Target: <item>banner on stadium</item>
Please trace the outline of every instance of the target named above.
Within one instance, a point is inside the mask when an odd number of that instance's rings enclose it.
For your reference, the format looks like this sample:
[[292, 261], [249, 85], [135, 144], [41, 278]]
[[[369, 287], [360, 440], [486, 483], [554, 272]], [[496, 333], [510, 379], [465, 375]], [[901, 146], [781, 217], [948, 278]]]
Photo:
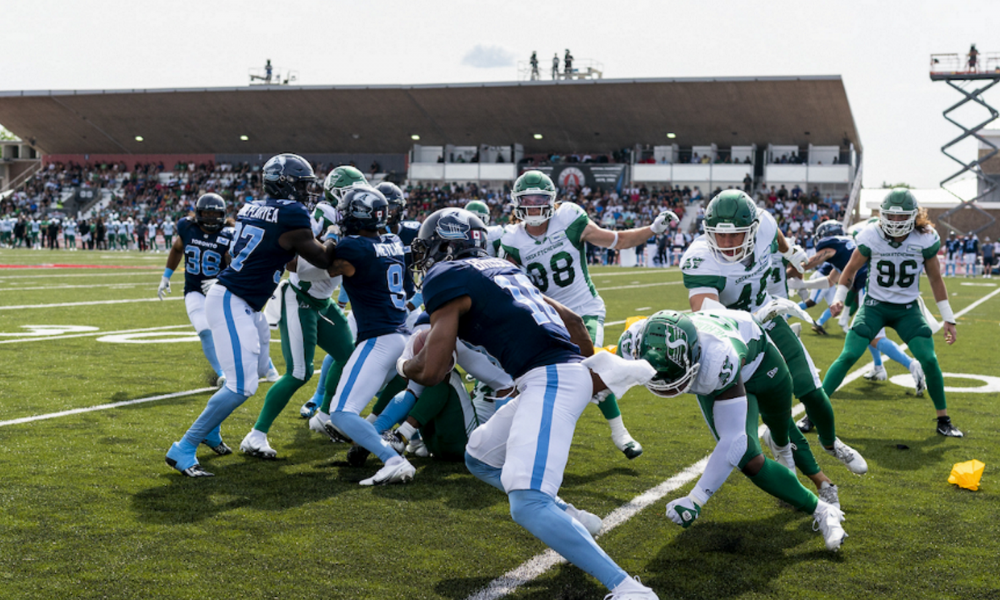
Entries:
[[522, 171], [534, 169], [542, 172], [549, 176], [558, 188], [576, 187], [580, 188], [587, 186], [593, 189], [600, 187], [605, 190], [613, 190], [620, 193], [625, 182], [626, 165], [620, 164], [589, 164], [571, 163], [567, 164], [522, 168]]

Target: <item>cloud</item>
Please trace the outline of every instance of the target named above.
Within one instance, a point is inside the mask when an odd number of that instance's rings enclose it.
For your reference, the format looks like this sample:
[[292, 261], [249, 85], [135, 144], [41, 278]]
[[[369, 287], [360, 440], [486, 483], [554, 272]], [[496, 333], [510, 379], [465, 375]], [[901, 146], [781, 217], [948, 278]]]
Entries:
[[478, 44], [462, 58], [462, 64], [477, 68], [488, 68], [507, 67], [514, 66], [515, 63], [514, 54], [499, 46], [486, 46]]

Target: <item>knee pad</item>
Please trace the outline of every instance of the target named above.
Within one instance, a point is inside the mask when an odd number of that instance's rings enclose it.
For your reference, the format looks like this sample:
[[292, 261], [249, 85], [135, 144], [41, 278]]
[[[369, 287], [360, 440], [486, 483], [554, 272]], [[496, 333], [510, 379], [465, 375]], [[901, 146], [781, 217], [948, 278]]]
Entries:
[[729, 464], [735, 468], [739, 468], [748, 447], [748, 439], [746, 433], [744, 432], [738, 436], [729, 441], [729, 446], [726, 450], [726, 457]]

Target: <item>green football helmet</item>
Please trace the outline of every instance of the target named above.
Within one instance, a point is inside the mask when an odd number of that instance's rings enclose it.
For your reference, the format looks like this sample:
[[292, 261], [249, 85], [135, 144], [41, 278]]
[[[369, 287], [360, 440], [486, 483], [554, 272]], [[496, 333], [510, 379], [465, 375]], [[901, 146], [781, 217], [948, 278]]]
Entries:
[[660, 397], [671, 398], [684, 394], [690, 389], [700, 369], [701, 348], [697, 328], [690, 318], [683, 314], [672, 310], [664, 310], [656, 313], [648, 318], [642, 328], [637, 345], [637, 357], [646, 360], [658, 373], [645, 385], [652, 393]]
[[338, 166], [331, 171], [327, 176], [323, 185], [325, 199], [334, 206], [339, 208], [344, 196], [349, 189], [357, 185], [367, 185], [367, 181], [363, 174], [357, 168], [350, 166]]
[[[540, 171], [530, 170], [524, 173], [516, 180], [511, 194], [514, 213], [517, 218], [529, 225], [537, 226], [546, 223], [554, 214], [557, 191], [555, 186], [550, 177]], [[528, 215], [528, 208], [541, 208], [539, 215]]]
[[465, 207], [465, 209], [473, 213], [481, 219], [486, 226], [489, 226], [490, 222], [490, 211], [486, 203], [478, 200], [475, 200], [468, 203]]
[[[915, 221], [918, 211], [918, 205], [916, 199], [907, 188], [894, 188], [885, 198], [880, 205], [879, 216], [879, 223], [884, 235], [891, 237], [902, 237], [907, 235], [914, 229]], [[900, 219], [890, 218], [900, 216], [904, 217]]]
[[[706, 241], [715, 254], [726, 262], [739, 262], [753, 253], [756, 241], [756, 235], [760, 222], [756, 206], [753, 201], [745, 192], [738, 190], [727, 190], [712, 198], [705, 211], [704, 227]], [[716, 238], [717, 233], [732, 234], [745, 232], [743, 243], [735, 247], [720, 248]]]

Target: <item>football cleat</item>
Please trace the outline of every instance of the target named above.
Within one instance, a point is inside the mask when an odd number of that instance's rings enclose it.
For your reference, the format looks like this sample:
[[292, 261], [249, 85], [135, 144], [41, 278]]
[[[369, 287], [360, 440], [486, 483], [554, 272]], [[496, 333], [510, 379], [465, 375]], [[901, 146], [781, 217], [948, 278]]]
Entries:
[[267, 372], [265, 377], [266, 381], [271, 382], [277, 382], [280, 377], [280, 374], [275, 366], [271, 366]]
[[171, 467], [179, 471], [184, 475], [190, 477], [210, 477], [214, 475], [203, 468], [197, 461], [195, 454], [195, 448], [184, 442], [175, 442], [168, 451], [165, 458], [166, 463]]
[[369, 455], [372, 453], [361, 445], [353, 445], [347, 453], [346, 459], [348, 464], [353, 467], [363, 467]]
[[251, 430], [243, 440], [240, 445], [240, 449], [243, 453], [253, 457], [271, 460], [276, 459], [276, 452], [269, 444], [265, 433], [255, 430]]
[[839, 501], [839, 491], [836, 485], [827, 482], [823, 482], [820, 488], [817, 492], [817, 496], [823, 501], [834, 506], [838, 509], [842, 508]]
[[814, 323], [812, 326], [812, 330], [819, 335], [824, 336], [828, 335], [827, 331], [825, 330], [823, 326], [818, 323]]
[[310, 419], [316, 414], [320, 407], [318, 404], [311, 400], [308, 400], [300, 409], [300, 414], [302, 418], [306, 419]]
[[793, 445], [790, 443], [783, 447], [779, 447], [772, 438], [769, 428], [765, 428], [762, 438], [770, 450], [775, 461], [793, 471], [795, 470], [793, 454]]
[[388, 444], [398, 454], [403, 455], [407, 444], [402, 435], [392, 430], [387, 430], [381, 434], [382, 440]]
[[822, 500], [818, 503], [816, 511], [813, 513], [814, 519], [813, 530], [821, 532], [824, 538], [825, 544], [827, 549], [834, 552], [838, 551], [847, 535], [841, 524], [845, 519], [844, 513], [838, 508]]
[[630, 461], [640, 456], [643, 452], [642, 446], [627, 433], [619, 439], [612, 439], [615, 445]]
[[347, 435], [340, 430], [329, 420], [326, 420], [323, 424], [326, 434], [330, 437], [332, 442], [337, 443], [351, 443], [352, 441]]
[[837, 459], [849, 469], [853, 474], [862, 475], [867, 473], [868, 469], [866, 461], [857, 451], [845, 444], [839, 438], [835, 440], [834, 448], [825, 448], [826, 452]]
[[887, 373], [883, 365], [879, 365], [877, 366], [873, 366], [872, 370], [867, 373], [863, 375], [863, 378], [869, 381], [886, 381], [888, 377], [887, 378]]
[[955, 427], [951, 422], [949, 417], [938, 417], [936, 431], [940, 435], [948, 437], [964, 437], [964, 433]]
[[407, 445], [405, 449], [407, 453], [411, 454], [417, 457], [425, 458], [430, 456], [430, 452], [423, 440], [415, 437]]
[[394, 464], [386, 464], [372, 477], [361, 481], [360, 485], [364, 486], [383, 485], [398, 483], [406, 483], [411, 482], [415, 474], [415, 468], [404, 458], [400, 457], [397, 463], [395, 458], [389, 460]]
[[220, 427], [215, 427], [202, 442], [202, 443], [208, 446], [212, 451], [221, 456], [232, 454], [232, 450], [229, 446], [225, 444], [221, 437]]
[[314, 416], [309, 419], [308, 424], [310, 430], [320, 433], [330, 438], [334, 443], [338, 443], [344, 441], [338, 434], [336, 437], [330, 431], [336, 432], [335, 428], [329, 430], [325, 427], [330, 421], [329, 415], [318, 411]]
[[652, 589], [643, 585], [637, 576], [634, 578], [627, 578], [620, 583], [609, 594], [605, 596], [604, 600], [659, 600], [659, 598]]
[[807, 415], [802, 418], [796, 424], [797, 428], [803, 433], [807, 433], [813, 430], [814, 425]]
[[915, 383], [915, 395], [918, 397], [922, 397], [926, 389], [926, 378], [921, 365], [916, 359], [912, 359], [909, 368]]

